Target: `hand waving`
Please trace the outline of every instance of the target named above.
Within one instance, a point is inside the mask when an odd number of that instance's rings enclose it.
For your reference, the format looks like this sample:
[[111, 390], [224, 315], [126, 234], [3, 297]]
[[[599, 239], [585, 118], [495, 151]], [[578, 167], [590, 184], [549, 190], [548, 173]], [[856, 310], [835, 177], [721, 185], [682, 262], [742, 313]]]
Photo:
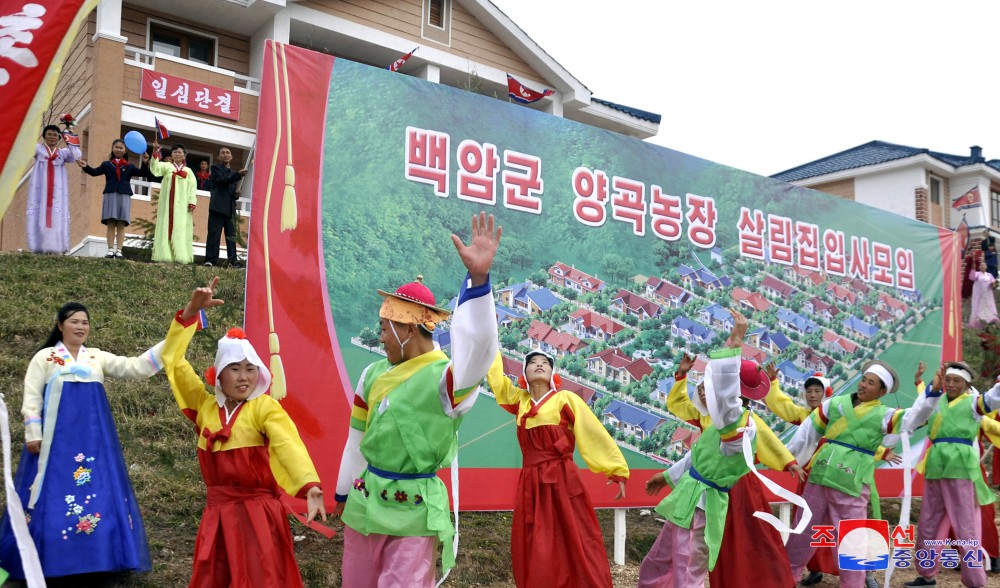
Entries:
[[198, 315], [199, 311], [209, 309], [224, 304], [223, 300], [214, 298], [214, 294], [219, 280], [217, 276], [210, 281], [208, 286], [198, 288], [193, 291], [190, 299], [182, 314], [182, 320], [189, 320]]
[[469, 272], [473, 286], [478, 286], [486, 283], [490, 269], [498, 248], [503, 228], [498, 225], [494, 231], [494, 215], [487, 216], [485, 212], [481, 212], [478, 216], [472, 216], [472, 237], [470, 243], [467, 247], [457, 235], [451, 234], [452, 240], [464, 265]]

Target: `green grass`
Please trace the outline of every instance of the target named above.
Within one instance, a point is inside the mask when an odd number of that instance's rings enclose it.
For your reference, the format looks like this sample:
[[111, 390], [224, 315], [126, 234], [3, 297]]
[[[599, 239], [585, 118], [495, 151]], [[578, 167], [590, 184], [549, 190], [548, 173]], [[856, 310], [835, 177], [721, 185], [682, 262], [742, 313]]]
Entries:
[[[11, 413], [15, 460], [24, 437], [19, 415], [24, 374], [28, 361], [53, 326], [56, 310], [70, 299], [82, 302], [90, 308], [92, 329], [88, 344], [117, 354], [136, 355], [162, 338], [174, 312], [186, 302], [192, 288], [219, 274], [221, 296], [228, 304], [212, 314], [210, 330], [197, 334], [188, 355], [197, 370], [211, 365], [216, 341], [230, 325], [241, 324], [244, 272], [239, 270], [22, 254], [0, 254], [0, 386]], [[151, 574], [119, 578], [115, 586], [146, 587], [183, 586], [189, 581], [194, 541], [205, 497], [191, 424], [178, 411], [164, 377], [160, 375], [142, 382], [108, 381], [107, 391], [146, 527], [153, 563]], [[447, 582], [451, 586], [482, 586], [511, 584], [509, 537], [511, 513], [462, 513], [462, 541], [457, 566]], [[298, 562], [307, 586], [340, 586], [341, 534], [330, 541], [292, 522], [293, 534], [306, 536], [295, 544]], [[500, 443], [516, 444], [513, 426], [503, 424], [512, 418], [489, 399], [462, 425], [462, 444], [495, 429], [484, 448]], [[627, 562], [636, 565], [649, 549], [661, 526], [650, 516], [640, 516], [638, 509], [631, 509], [627, 517], [628, 535]], [[977, 368], [983, 355], [973, 331], [965, 335], [966, 359]], [[612, 511], [598, 511], [610, 557], [612, 539]], [[635, 479], [629, 485], [629, 493], [641, 492], [645, 479]], [[630, 462], [641, 468], [646, 458], [630, 455]], [[358, 348], [357, 355], [376, 357]], [[67, 585], [82, 586], [87, 584], [76, 580]], [[502, 453], [519, 457], [517, 450]]]

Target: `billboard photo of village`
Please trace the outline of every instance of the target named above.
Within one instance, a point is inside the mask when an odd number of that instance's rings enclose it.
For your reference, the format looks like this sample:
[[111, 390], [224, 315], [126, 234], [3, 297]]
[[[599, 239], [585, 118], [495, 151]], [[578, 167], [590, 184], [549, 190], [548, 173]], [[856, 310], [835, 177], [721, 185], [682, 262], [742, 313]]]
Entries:
[[[674, 383], [675, 363], [684, 352], [697, 359], [688, 376], [689, 391], [703, 378], [709, 351], [722, 345], [733, 325], [729, 307], [740, 309], [752, 322], [741, 355], [760, 364], [775, 363], [781, 388], [799, 402], [804, 381], [816, 371], [829, 377], [835, 390], [851, 384], [863, 361], [881, 355], [931, 311], [917, 291], [878, 287], [856, 278], [828, 278], [820, 272], [740, 258], [736, 252], [713, 248], [706, 256], [692, 254], [688, 263], [680, 263], [662, 275], [624, 274], [621, 268], [578, 268], [558, 261], [531, 274], [527, 280], [494, 285], [504, 371], [515, 383], [522, 374], [522, 356], [538, 347], [556, 357], [564, 389], [577, 394], [590, 406], [619, 444], [666, 465], [680, 458], [700, 435], [699, 428], [672, 415], [666, 409], [667, 396]], [[760, 402], [752, 408], [780, 435], [791, 427], [773, 414]], [[353, 342], [369, 349], [377, 346], [377, 332], [367, 327]], [[451, 340], [446, 328], [434, 336], [446, 352]]]

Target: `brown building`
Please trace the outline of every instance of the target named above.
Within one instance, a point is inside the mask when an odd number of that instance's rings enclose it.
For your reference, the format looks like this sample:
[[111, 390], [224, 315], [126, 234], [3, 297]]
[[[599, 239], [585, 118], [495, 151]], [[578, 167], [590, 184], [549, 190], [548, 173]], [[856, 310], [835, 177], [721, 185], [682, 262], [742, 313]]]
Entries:
[[[488, 0], [327, 0], [292, 2], [285, 0], [213, 0], [139, 1], [102, 0], [76, 37], [45, 122], [55, 122], [61, 113], [70, 112], [76, 116], [85, 159], [94, 167], [107, 158], [113, 140], [137, 129], [151, 142], [156, 117], [169, 129], [171, 136], [161, 144], [183, 143], [188, 149], [188, 166], [197, 171], [199, 161], [216, 162], [219, 147], [228, 146], [234, 154], [233, 169], [246, 165], [255, 139], [260, 77], [265, 41], [271, 39], [383, 68], [416, 46], [420, 48], [398, 73], [506, 99], [508, 73], [535, 89], [552, 88], [556, 93], [527, 107], [641, 139], [656, 135], [661, 116], [597, 98]], [[106, 252], [105, 228], [100, 222], [104, 179], [90, 177], [71, 165], [69, 172], [71, 229], [70, 244], [72, 255], [101, 256]], [[26, 246], [25, 215], [28, 175], [24, 175], [6, 214], [0, 222], [0, 250], [17, 250]], [[129, 239], [142, 236], [135, 219], [154, 219], [150, 198], [158, 193], [159, 183], [135, 178]], [[194, 222], [195, 256], [204, 254], [209, 192], [200, 192]], [[248, 176], [239, 205], [243, 217], [249, 217], [250, 180]]]

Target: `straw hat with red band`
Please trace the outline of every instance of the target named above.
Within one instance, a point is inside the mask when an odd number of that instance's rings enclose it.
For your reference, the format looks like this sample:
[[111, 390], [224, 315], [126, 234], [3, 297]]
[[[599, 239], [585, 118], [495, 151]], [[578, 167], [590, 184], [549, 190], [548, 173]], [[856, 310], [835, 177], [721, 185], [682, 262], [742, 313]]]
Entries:
[[428, 287], [423, 284], [423, 276], [418, 275], [415, 281], [405, 284], [392, 293], [381, 290], [376, 290], [384, 299], [378, 317], [402, 324], [409, 324], [422, 325], [427, 331], [433, 331], [438, 323], [446, 321], [450, 316], [451, 312], [446, 309], [436, 307], [434, 295]]
[[753, 361], [744, 359], [741, 363], [740, 374], [740, 391], [742, 396], [751, 400], [761, 400], [766, 397], [770, 388], [770, 380], [762, 367]]

